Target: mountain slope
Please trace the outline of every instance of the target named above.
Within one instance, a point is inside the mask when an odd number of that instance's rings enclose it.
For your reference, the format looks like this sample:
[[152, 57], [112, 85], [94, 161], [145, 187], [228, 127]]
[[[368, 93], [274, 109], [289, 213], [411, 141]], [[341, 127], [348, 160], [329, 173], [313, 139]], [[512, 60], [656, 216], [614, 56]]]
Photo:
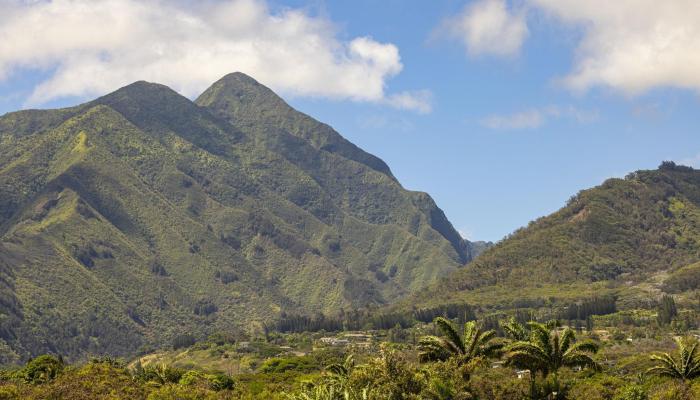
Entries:
[[426, 290], [410, 302], [444, 303], [466, 301], [492, 307], [517, 308], [562, 299], [572, 299], [614, 294], [618, 294], [622, 303], [647, 302], [660, 295], [661, 290], [679, 291], [698, 289], [697, 280], [685, 285], [678, 282], [697, 271], [697, 267], [683, 268], [700, 260], [700, 171], [666, 162], [657, 170], [635, 172], [624, 179], [610, 179], [600, 186], [583, 191], [571, 198], [565, 207], [522, 228], [484, 252], [464, 268], [452, 274], [430, 290]]
[[49, 351], [75, 357], [84, 353], [132, 354], [137, 350], [165, 344], [183, 332], [201, 337], [216, 331], [257, 331], [284, 312], [336, 312], [342, 309], [394, 301], [458, 268], [470, 258], [469, 248], [427, 194], [404, 190], [381, 160], [357, 148], [330, 128], [292, 109], [271, 91], [243, 74], [231, 74], [213, 85], [194, 103], [162, 85], [138, 82], [86, 104], [62, 110], [22, 111], [0, 117], [0, 345], [5, 362]]

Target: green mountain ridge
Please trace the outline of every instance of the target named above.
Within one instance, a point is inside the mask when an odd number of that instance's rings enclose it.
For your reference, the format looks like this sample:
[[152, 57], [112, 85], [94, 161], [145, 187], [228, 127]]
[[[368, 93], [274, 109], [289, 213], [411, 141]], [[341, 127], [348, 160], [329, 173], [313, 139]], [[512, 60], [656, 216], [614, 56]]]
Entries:
[[402, 303], [404, 308], [414, 304], [438, 304], [467, 302], [493, 309], [509, 309], [541, 306], [558, 300], [564, 302], [608, 295], [616, 296], [620, 308], [650, 307], [663, 293], [685, 293], [689, 295], [700, 288], [697, 276], [700, 257], [700, 170], [665, 162], [656, 170], [637, 171], [622, 179], [609, 179], [600, 186], [579, 192], [568, 201], [566, 206], [551, 215], [537, 219], [486, 250], [463, 268], [454, 272], [436, 284]]
[[283, 312], [337, 312], [344, 309], [395, 301], [453, 271], [471, 259], [471, 244], [462, 240], [428, 194], [404, 190], [384, 162], [353, 145], [328, 126], [292, 109], [278, 96], [248, 76], [235, 72], [218, 81], [193, 102], [162, 85], [140, 81], [83, 105], [59, 110], [27, 110], [0, 116], [0, 349], [5, 362], [49, 351], [72, 357], [87, 353], [132, 354], [138, 350], [169, 343], [175, 336], [187, 333], [200, 337], [221, 330], [261, 330]]

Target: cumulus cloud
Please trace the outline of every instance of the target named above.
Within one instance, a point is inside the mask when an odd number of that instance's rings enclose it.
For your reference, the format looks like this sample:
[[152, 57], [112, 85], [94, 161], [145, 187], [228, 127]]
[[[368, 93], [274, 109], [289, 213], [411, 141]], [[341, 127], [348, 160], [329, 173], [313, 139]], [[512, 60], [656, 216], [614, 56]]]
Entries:
[[488, 54], [498, 56], [512, 56], [519, 52], [523, 42], [529, 33], [524, 12], [516, 12], [509, 10], [505, 0], [480, 0], [470, 4], [466, 5], [459, 14], [445, 20], [437, 32], [461, 41], [470, 55]]
[[629, 94], [637, 94], [656, 87], [667, 86], [700, 90], [700, 23], [700, 2], [693, 0], [618, 0], [614, 1], [600, 0], [530, 0], [532, 4], [567, 24], [583, 29], [583, 37], [577, 49], [577, 59], [574, 70], [562, 80], [569, 87], [576, 90], [584, 90], [600, 85], [611, 87]]
[[[700, 91], [700, 23], [700, 2], [696, 0], [526, 0], [477, 0], [467, 6], [458, 14], [446, 20], [438, 30], [462, 41], [471, 55], [486, 54], [509, 56], [517, 54], [528, 34], [528, 24], [551, 22], [555, 21], [580, 33], [581, 37], [575, 51], [573, 69], [559, 80], [569, 89], [582, 92], [598, 86], [611, 88], [629, 95], [636, 95], [658, 87], [674, 87]], [[513, 11], [513, 4], [519, 5], [518, 11]], [[551, 18], [539, 18], [540, 13]]]
[[490, 115], [480, 120], [480, 124], [485, 127], [494, 130], [512, 130], [533, 129], [541, 127], [549, 120], [565, 118], [580, 123], [589, 123], [598, 119], [598, 112], [579, 109], [573, 106], [550, 106], [542, 108], [536, 108], [505, 115], [496, 114]]
[[273, 13], [264, 0], [233, 0], [196, 2], [153, 0], [66, 0], [38, 1], [0, 0], [0, 76], [0, 80], [7, 80], [16, 72], [36, 69], [48, 72], [48, 78], [36, 86], [28, 102], [34, 105], [65, 96], [90, 96], [102, 94], [140, 79], [167, 84], [187, 96], [195, 96], [215, 80], [231, 71], [243, 71], [277, 90], [294, 95], [372, 102], [425, 112], [430, 112], [430, 98], [422, 92], [386, 93], [386, 82], [403, 69], [398, 48], [390, 43], [381, 43], [369, 37], [357, 37], [346, 41], [339, 39], [333, 23], [325, 18], [312, 16], [301, 10], [289, 8]]

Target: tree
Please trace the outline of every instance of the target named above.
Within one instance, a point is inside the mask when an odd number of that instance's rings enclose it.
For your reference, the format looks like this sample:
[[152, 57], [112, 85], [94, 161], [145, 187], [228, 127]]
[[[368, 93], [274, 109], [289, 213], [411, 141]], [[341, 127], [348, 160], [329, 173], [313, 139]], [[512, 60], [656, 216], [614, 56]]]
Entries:
[[646, 373], [655, 374], [662, 376], [666, 376], [685, 381], [700, 376], [700, 358], [697, 353], [698, 341], [687, 339], [675, 338], [678, 349], [678, 360], [668, 353], [664, 353], [652, 355], [651, 359], [657, 362], [657, 365], [647, 370]]
[[[439, 330], [443, 333], [444, 337], [432, 336], [423, 336], [419, 342], [419, 358], [421, 362], [444, 361], [455, 357], [458, 366], [463, 368], [476, 359], [491, 357], [497, 355], [503, 347], [503, 343], [493, 341], [496, 335], [495, 330], [482, 330], [476, 321], [470, 321], [464, 324], [464, 335], [459, 334], [456, 327], [446, 318], [438, 317], [433, 321]], [[463, 372], [467, 379], [466, 368]]]
[[599, 347], [593, 342], [575, 342], [575, 332], [567, 327], [560, 336], [558, 331], [552, 328], [552, 324], [543, 324], [531, 321], [528, 325], [530, 329], [530, 336], [528, 340], [517, 341], [507, 346], [506, 363], [521, 368], [531, 370], [531, 397], [534, 397], [535, 389], [535, 374], [540, 371], [545, 379], [551, 372], [554, 376], [554, 380], [551, 385], [553, 390], [558, 388], [557, 372], [562, 366], [573, 367], [584, 367], [599, 368], [589, 353], [596, 353]]
[[506, 358], [508, 364], [530, 369], [533, 373], [540, 372], [545, 376], [556, 372], [563, 366], [572, 367], [576, 366], [598, 368], [598, 366], [589, 353], [596, 353], [599, 347], [593, 342], [575, 342], [575, 332], [569, 328], [565, 329], [561, 335], [555, 330], [550, 330], [546, 325], [530, 321], [529, 326], [531, 331], [529, 340], [523, 341], [517, 341], [508, 346]]
[[36, 384], [40, 384], [48, 382], [54, 379], [60, 374], [64, 367], [64, 363], [62, 357], [55, 357], [51, 355], [41, 355], [29, 361], [23, 369], [19, 371], [20, 374], [27, 383]]
[[326, 371], [328, 375], [330, 381], [335, 382], [341, 385], [345, 385], [349, 378], [351, 373], [355, 366], [355, 363], [353, 355], [348, 355], [345, 359], [343, 363], [338, 363], [332, 364], [326, 367]]
[[512, 316], [510, 319], [504, 322], [501, 322], [501, 327], [504, 332], [509, 339], [516, 341], [524, 341], [528, 339], [529, 334], [526, 328], [521, 324]]
[[674, 317], [677, 316], [677, 308], [673, 296], [664, 295], [661, 300], [661, 304], [659, 305], [658, 310], [657, 319], [660, 325], [666, 325], [670, 324]]

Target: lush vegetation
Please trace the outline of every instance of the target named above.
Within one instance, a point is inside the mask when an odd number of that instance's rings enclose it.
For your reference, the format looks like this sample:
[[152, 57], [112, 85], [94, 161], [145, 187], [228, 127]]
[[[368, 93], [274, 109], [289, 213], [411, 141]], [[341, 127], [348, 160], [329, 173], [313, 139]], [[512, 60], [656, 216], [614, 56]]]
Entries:
[[23, 111], [0, 116], [0, 363], [17, 362], [45, 352], [58, 352], [73, 360], [84, 354], [132, 355], [163, 346], [178, 336], [188, 334], [200, 339], [216, 331], [237, 331], [247, 334], [268, 330], [284, 312], [295, 315], [322, 312], [329, 315], [374, 304], [385, 304], [437, 279], [470, 259], [470, 250], [427, 194], [403, 190], [384, 162], [354, 146], [329, 127], [291, 108], [271, 91], [243, 74], [231, 74], [213, 85], [195, 103], [161, 85], [138, 82], [89, 103], [68, 109]]
[[[527, 308], [557, 308], [569, 314], [552, 316], [567, 319], [585, 319], [585, 314], [644, 308], [656, 309], [662, 293], [675, 294], [677, 301], [693, 302], [699, 287], [697, 262], [700, 258], [700, 171], [665, 161], [657, 170], [635, 172], [622, 179], [611, 179], [597, 187], [582, 191], [570, 199], [565, 207], [518, 230], [481, 254], [477, 259], [437, 284], [430, 290], [420, 292], [399, 307], [405, 309], [415, 304], [429, 305], [464, 302], [496, 310]], [[596, 297], [599, 304], [581, 304]], [[571, 308], [572, 303], [581, 306], [578, 310]]]
[[[691, 400], [700, 395], [700, 358], [697, 339], [689, 336], [675, 341], [656, 321], [651, 321], [646, 337], [631, 337], [635, 331], [621, 323], [616, 327], [601, 325], [611, 322], [597, 319], [593, 330], [575, 330], [556, 321], [520, 323], [514, 318], [499, 320], [500, 331], [483, 329], [483, 322], [473, 321], [461, 324], [439, 316], [434, 323], [381, 331], [339, 333], [337, 338], [350, 338], [349, 342], [339, 346], [329, 341], [326, 333], [269, 334], [250, 341], [243, 341], [220, 333], [186, 348], [167, 350], [139, 357], [129, 364], [107, 357], [93, 359], [82, 365], [68, 365], [59, 357], [44, 355], [31, 360], [21, 367], [0, 371], [0, 399], [64, 398], [79, 399], [186, 399], [349, 400], [422, 399], [433, 400], [482, 399], [519, 400], [527, 399], [644, 400]], [[605, 335], [615, 328], [617, 334]]]
[[[0, 366], [0, 399], [50, 398], [93, 399], [281, 399], [292, 400], [535, 399], [686, 400], [700, 397], [700, 171], [666, 162], [655, 171], [639, 171], [577, 194], [559, 211], [529, 224], [495, 245], [464, 242], [427, 194], [405, 191], [382, 161], [351, 144], [330, 128], [292, 109], [271, 91], [243, 74], [231, 74], [216, 83], [193, 102], [160, 85], [138, 82], [92, 102], [63, 110], [25, 111], [0, 116]], [[91, 354], [127, 357], [129, 364], [110, 357], [88, 358]]]

